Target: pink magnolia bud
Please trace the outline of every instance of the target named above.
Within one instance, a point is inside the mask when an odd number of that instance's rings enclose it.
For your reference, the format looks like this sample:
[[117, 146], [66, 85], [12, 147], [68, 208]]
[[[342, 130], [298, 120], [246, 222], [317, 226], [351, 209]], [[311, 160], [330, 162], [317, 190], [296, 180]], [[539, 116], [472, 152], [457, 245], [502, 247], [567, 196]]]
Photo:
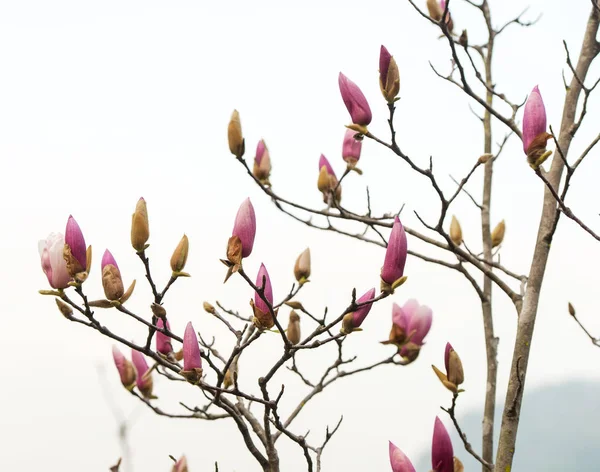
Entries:
[[434, 428], [432, 443], [432, 464], [433, 472], [454, 472], [454, 458], [453, 449], [450, 437], [445, 427], [439, 418], [440, 417], [436, 417]]
[[[343, 319], [342, 324], [341, 333], [348, 334], [360, 327], [372, 308], [372, 304], [370, 303], [360, 307], [354, 312], [346, 314]], [[356, 304], [361, 304], [369, 301], [375, 299], [375, 288], [373, 288], [356, 300]]]
[[387, 284], [393, 287], [394, 283], [403, 277], [407, 254], [407, 240], [405, 231], [398, 217], [396, 216], [389, 239], [383, 266], [381, 273], [381, 279]]
[[151, 373], [144, 355], [138, 351], [132, 349], [132, 361], [137, 373], [136, 385], [145, 398], [149, 398], [152, 396], [153, 384]]
[[38, 248], [41, 260], [41, 265], [51, 287], [55, 289], [63, 289], [68, 287], [68, 283], [71, 278], [67, 269], [67, 265], [63, 256], [63, 252], [65, 243], [63, 235], [59, 233], [52, 233], [44, 240], [40, 240], [38, 244]]
[[132, 388], [136, 380], [136, 374], [132, 364], [125, 357], [115, 345], [112, 349], [113, 359], [116, 367], [120, 376], [121, 381], [124, 387], [128, 388]]
[[[173, 352], [172, 342], [170, 337], [164, 334], [157, 330], [156, 335], [156, 350], [162, 354], [167, 355]], [[159, 329], [164, 329], [165, 324], [162, 318], [158, 318], [156, 325]], [[166, 321], [166, 327], [170, 332], [170, 326], [168, 321]]]
[[335, 190], [335, 200], [339, 202], [341, 199], [341, 185], [338, 185], [338, 180], [331, 165], [325, 156], [322, 153], [319, 160], [319, 175], [317, 183], [318, 188], [323, 194], [324, 203], [330, 203], [331, 197], [331, 192]]
[[174, 465], [172, 469], [172, 472], [188, 472], [188, 467], [187, 460], [185, 456], [182, 456]]
[[389, 104], [394, 102], [399, 92], [400, 86], [400, 77], [398, 67], [395, 61], [387, 49], [382, 44], [380, 51], [379, 67], [380, 77], [380, 88], [383, 95]]
[[183, 344], [183, 351], [184, 371], [193, 371], [197, 369], [202, 369], [202, 361], [196, 333], [191, 322], [188, 322], [184, 333]]
[[77, 273], [85, 271], [87, 266], [86, 243], [82, 232], [76, 220], [71, 216], [69, 216], [65, 232], [65, 245], [68, 246], [70, 253], [70, 257], [65, 256], [70, 274], [73, 276]]
[[236, 236], [240, 239], [242, 246], [242, 257], [246, 258], [251, 254], [255, 238], [256, 230], [256, 219], [254, 209], [249, 198], [248, 197], [241, 205], [237, 213], [232, 234], [232, 236]]
[[390, 441], [389, 444], [389, 448], [390, 464], [392, 468], [392, 472], [416, 472], [414, 467], [406, 455], [397, 447]]
[[539, 151], [545, 151], [546, 140], [550, 137], [546, 132], [547, 121], [545, 108], [538, 86], [535, 86], [530, 94], [524, 107], [523, 126], [523, 131], [522, 135], [524, 152], [529, 157], [535, 154]]
[[108, 249], [106, 249], [101, 262], [102, 272], [102, 283], [106, 298], [109, 300], [118, 300], [123, 296], [125, 292], [121, 274], [115, 259]]
[[262, 183], [268, 184], [268, 180], [270, 175], [271, 169], [271, 164], [270, 155], [265, 143], [264, 140], [260, 140], [257, 146], [253, 169], [253, 175]]
[[338, 81], [341, 94], [344, 102], [354, 124], [366, 126], [372, 121], [372, 113], [368, 103], [363, 93], [357, 85], [340, 72]]
[[342, 157], [350, 166], [354, 167], [360, 158], [362, 145], [362, 141], [356, 140], [354, 135], [360, 134], [355, 131], [348, 129], [347, 128], [344, 138], [343, 142]]
[[[272, 307], [273, 303], [273, 294], [272, 287], [269, 275], [265, 266], [261, 264], [256, 280], [256, 285], [259, 289], [263, 287], [263, 277], [264, 279], [264, 296], [269, 302]], [[255, 292], [254, 299], [254, 303], [256, 307], [265, 313], [270, 313], [268, 305], [264, 301], [257, 292]]]

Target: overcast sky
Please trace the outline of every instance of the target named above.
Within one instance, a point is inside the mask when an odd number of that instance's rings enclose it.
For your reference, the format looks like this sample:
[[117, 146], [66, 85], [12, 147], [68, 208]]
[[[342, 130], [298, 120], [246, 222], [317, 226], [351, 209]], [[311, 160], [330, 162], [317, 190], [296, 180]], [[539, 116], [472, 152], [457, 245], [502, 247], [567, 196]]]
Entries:
[[[239, 203], [249, 196], [256, 208], [258, 227], [255, 250], [244, 266], [253, 275], [263, 261], [271, 274], [276, 299], [281, 299], [292, 284], [294, 259], [308, 245], [313, 253], [313, 280], [298, 298], [314, 312], [344, 310], [354, 287], [361, 293], [378, 284], [384, 250], [306, 228], [277, 211], [228, 152], [226, 127], [233, 108], [240, 111], [249, 159], [260, 137], [266, 140], [273, 164], [272, 182], [277, 193], [316, 208], [324, 207], [316, 185], [320, 152], [328, 157], [339, 176], [344, 171], [340, 145], [349, 118], [339, 94], [337, 79], [340, 70], [360, 86], [374, 109], [372, 132], [387, 140], [386, 105], [379, 92], [377, 69], [380, 44], [386, 44], [401, 70], [401, 93], [396, 124], [401, 147], [423, 166], [432, 155], [434, 167], [449, 192], [454, 188], [448, 174], [462, 178], [482, 152], [481, 126], [460, 91], [434, 77], [428, 60], [446, 74], [451, 66], [446, 43], [437, 39], [440, 32], [419, 16], [405, 0], [276, 2], [118, 1], [24, 1], [0, 2], [0, 154], [2, 161], [0, 206], [4, 227], [0, 250], [4, 327], [0, 467], [4, 470], [105, 471], [123, 453], [118, 437], [118, 421], [130, 418], [131, 472], [170, 470], [170, 455], [187, 454], [192, 472], [210, 470], [216, 460], [222, 471], [259, 470], [231, 421], [167, 420], [157, 417], [123, 390], [111, 360], [111, 340], [61, 318], [52, 300], [36, 293], [48, 285], [41, 268], [36, 244], [50, 232], [63, 232], [69, 213], [76, 218], [95, 254], [94, 268], [84, 287], [92, 299], [101, 297], [100, 260], [105, 247], [114, 254], [126, 283], [137, 278], [138, 285], [128, 307], [147, 317], [150, 299], [141, 264], [129, 244], [130, 216], [140, 195], [147, 199], [151, 230], [149, 254], [157, 281], [164, 285], [170, 274], [168, 259], [184, 231], [190, 239], [189, 279], [178, 280], [164, 301], [173, 330], [181, 334], [188, 321], [208, 337], [215, 335], [224, 353], [233, 341], [202, 309], [202, 301], [219, 301], [246, 314], [252, 293], [236, 276], [223, 286], [224, 267], [220, 263]], [[393, 297], [374, 307], [361, 333], [353, 334], [346, 345], [363, 363], [387, 356], [392, 348], [379, 344], [389, 333], [392, 303], [414, 297], [434, 310], [433, 326], [419, 359], [410, 367], [386, 368], [342, 381], [325, 392], [298, 418], [294, 432], [310, 431], [315, 443], [344, 414], [342, 428], [325, 451], [324, 470], [388, 470], [387, 440], [392, 440], [413, 458], [429, 448], [435, 415], [451, 400], [430, 369], [432, 362], [441, 367], [445, 342], [450, 340], [463, 359], [466, 379], [458, 410], [480, 408], [485, 384], [485, 360], [479, 302], [469, 284], [456, 274], [409, 258], [406, 270], [409, 280]], [[567, 315], [567, 301], [572, 301], [592, 332], [600, 335], [597, 243], [565, 218], [552, 245], [526, 388], [576, 379], [598, 379], [598, 352]], [[509, 1], [490, 2], [497, 26], [531, 6], [526, 18], [543, 17], [533, 29], [510, 28], [498, 41], [494, 71], [498, 90], [520, 103], [538, 83], [547, 107], [549, 124], [559, 128], [563, 98], [564, 38], [576, 58], [590, 2]], [[527, 165], [519, 141], [512, 137], [495, 169], [492, 223], [506, 219], [507, 231], [500, 259], [518, 273], [528, 273], [544, 188]], [[395, 211], [405, 203], [403, 222], [418, 229], [414, 209], [432, 221], [440, 204], [426, 181], [374, 142], [365, 142], [360, 166], [365, 175], [351, 174], [343, 183], [346, 207], [365, 212], [365, 187], [369, 185], [374, 212]], [[593, 227], [598, 228], [598, 151], [591, 154], [575, 179], [568, 205]], [[499, 397], [503, 398], [517, 319], [508, 299], [496, 290], [494, 303], [500, 367]], [[279, 340], [273, 335], [240, 363], [241, 377], [250, 390], [276, 356]], [[197, 392], [156, 378], [157, 404], [176, 412], [179, 400], [201, 405]], [[467, 197], [460, 197], [454, 208], [470, 248], [479, 249], [479, 214]], [[472, 43], [483, 37], [476, 10], [456, 0], [450, 3], [457, 31], [467, 27]], [[97, 311], [98, 319], [131, 340], [143, 342], [146, 330], [112, 311]], [[598, 132], [597, 96], [571, 150], [581, 152]], [[282, 471], [306, 470], [301, 450], [281, 440]], [[318, 357], [299, 356], [299, 363], [314, 380], [333, 352], [325, 350]], [[288, 384], [283, 406], [290, 409], [306, 390], [284, 374], [276, 380]], [[482, 173], [478, 171], [468, 189], [479, 196]], [[507, 130], [495, 125], [497, 142]], [[409, 247], [427, 249], [409, 237]], [[467, 454], [456, 444], [457, 456]]]

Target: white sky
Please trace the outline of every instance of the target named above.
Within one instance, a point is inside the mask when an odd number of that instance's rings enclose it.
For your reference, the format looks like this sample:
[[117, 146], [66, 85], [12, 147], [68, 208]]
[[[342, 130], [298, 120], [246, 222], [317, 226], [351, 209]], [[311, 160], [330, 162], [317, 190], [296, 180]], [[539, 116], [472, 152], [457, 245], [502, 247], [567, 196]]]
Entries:
[[[147, 316], [150, 299], [142, 268], [129, 243], [130, 216], [140, 195], [147, 199], [151, 225], [150, 255], [156, 280], [162, 285], [169, 277], [168, 258], [184, 231], [190, 237], [189, 279], [178, 281], [165, 300], [172, 328], [181, 333], [189, 320], [207, 336], [215, 334], [225, 353], [233, 341], [202, 309], [202, 301], [219, 300], [234, 309], [247, 310], [251, 292], [237, 277], [223, 286], [224, 268], [220, 262], [238, 205], [249, 195], [257, 210], [258, 230], [255, 248], [245, 267], [253, 275], [263, 261], [271, 274], [276, 299], [283, 297], [291, 285], [294, 259], [307, 246], [311, 246], [314, 276], [300, 298], [311, 310], [344, 310], [354, 286], [361, 293], [377, 285], [384, 250], [304, 227], [279, 213], [246, 176], [227, 148], [226, 127], [232, 109], [239, 109], [250, 159], [260, 137], [265, 139], [272, 155], [274, 191], [317, 208], [323, 207], [316, 187], [318, 155], [323, 152], [340, 175], [343, 126], [350, 121], [338, 92], [337, 75], [340, 70], [362, 87], [374, 112], [372, 132], [386, 139], [386, 106], [379, 93], [377, 69], [380, 44], [385, 44], [399, 63], [402, 84], [396, 124], [402, 148], [422, 164], [433, 154], [435, 168], [449, 191], [453, 185], [447, 174], [462, 178], [482, 151], [482, 135], [463, 95], [433, 76], [428, 59], [445, 72], [451, 67], [447, 49], [437, 32], [401, 0], [305, 2], [292, 4], [265, 0], [219, 2], [177, 1], [84, 2], [58, 1], [0, 2], [0, 154], [2, 161], [0, 211], [5, 224], [1, 245], [4, 328], [0, 467], [5, 470], [106, 470], [121, 454], [115, 420], [105, 396], [136, 419], [129, 436], [135, 470], [170, 470], [169, 455], [187, 454], [192, 471], [209, 470], [217, 460], [222, 471], [259, 470], [232, 423], [159, 419], [122, 390], [111, 357], [111, 340], [60, 318], [53, 301], [36, 293], [48, 284], [38, 264], [37, 241], [52, 231], [63, 231], [69, 213], [74, 215], [94, 249], [95, 265], [85, 290], [92, 298], [101, 296], [99, 261], [107, 246], [118, 262], [127, 285], [134, 277], [139, 282], [129, 307]], [[434, 308], [433, 326], [419, 360], [407, 368], [389, 368], [344, 380], [325, 392], [298, 419], [295, 431], [310, 429], [313, 442], [344, 413], [344, 424], [324, 455], [324, 470], [388, 470], [387, 439], [391, 439], [415, 460], [429, 446], [434, 417], [451, 400], [428, 366], [442, 363], [444, 343], [449, 339], [462, 357], [467, 376], [459, 410], [480, 407], [486, 378], [479, 302], [467, 282], [452, 272], [408, 259], [408, 282], [392, 298], [400, 304], [412, 296]], [[597, 352], [566, 314], [566, 303], [570, 299], [592, 331], [599, 334], [597, 281], [598, 245], [570, 221], [564, 220], [553, 243], [526, 388], [579, 378], [598, 379]], [[531, 2], [529, 17], [544, 16], [534, 29], [511, 28], [498, 42], [495, 70], [498, 88], [518, 102], [538, 83], [546, 104], [549, 124], [559, 127], [563, 96], [564, 38], [576, 57], [590, 2]], [[496, 166], [492, 221], [506, 219], [507, 231], [501, 261], [519, 272], [528, 272], [544, 186], [527, 166], [519, 142], [513, 138]], [[438, 207], [428, 183], [375, 143], [366, 142], [361, 161], [364, 176], [352, 175], [344, 182], [344, 202], [350, 209], [365, 210], [365, 184], [371, 188], [374, 211], [392, 211], [406, 203], [403, 222], [417, 228], [413, 209], [432, 219]], [[366, 363], [390, 352], [377, 342], [388, 337], [392, 299], [373, 309], [362, 333], [351, 336], [346, 345]], [[568, 205], [596, 228], [599, 196], [596, 150], [577, 175]], [[517, 319], [507, 299], [496, 289], [495, 312], [501, 379], [498, 400], [503, 399]], [[277, 354], [278, 338], [267, 340], [240, 363], [242, 382], [250, 386]], [[463, 196], [454, 207], [470, 247], [478, 248], [479, 228], [477, 209]], [[179, 400], [199, 401], [196, 391], [155, 379], [159, 405], [173, 412]], [[140, 343], [147, 332], [115, 311], [97, 311], [100, 321]], [[456, 0], [451, 5], [456, 29], [468, 28], [471, 42], [477, 42], [480, 25], [472, 8]], [[571, 150], [579, 153], [597, 133], [596, 98]], [[305, 471], [301, 450], [281, 440], [282, 471]], [[520, 12], [525, 1], [491, 2], [496, 26]], [[284, 375], [286, 409], [306, 392], [298, 382]], [[299, 362], [314, 379], [327, 350], [319, 356], [299, 356]], [[479, 195], [481, 174], [477, 173], [469, 189]], [[99, 382], [98, 367], [105, 369], [106, 394]], [[496, 142], [506, 130], [497, 125]]]

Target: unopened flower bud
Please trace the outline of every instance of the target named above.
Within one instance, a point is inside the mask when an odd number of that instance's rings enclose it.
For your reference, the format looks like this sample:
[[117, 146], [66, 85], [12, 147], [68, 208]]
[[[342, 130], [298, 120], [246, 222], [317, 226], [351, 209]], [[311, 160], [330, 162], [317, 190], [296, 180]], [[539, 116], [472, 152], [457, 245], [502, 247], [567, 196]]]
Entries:
[[[166, 356], [173, 352], [172, 342], [170, 337], [160, 331], [156, 331], [156, 350], [162, 354]], [[170, 326], [168, 320], [166, 320], [166, 326], [163, 318], [159, 318], [156, 324], [157, 328], [162, 329], [166, 328], [170, 332]]]
[[[274, 319], [271, 313], [273, 305], [273, 292], [270, 277], [264, 264], [261, 264], [256, 280], [256, 285], [260, 290], [262, 287], [263, 296], [268, 301], [268, 305], [259, 293], [260, 292], [255, 292], [254, 301], [250, 301], [253, 308], [254, 314], [253, 322], [258, 329], [262, 330], [272, 328], [274, 325]], [[277, 315], [277, 310], [273, 310], [276, 317]]]
[[184, 234], [173, 253], [170, 261], [170, 265], [174, 276], [181, 275], [189, 275], [182, 272], [187, 261], [188, 254], [189, 248], [189, 242], [188, 237]]
[[396, 215], [388, 243], [383, 266], [381, 272], [381, 276], [382, 282], [381, 287], [382, 291], [393, 293], [394, 289], [404, 282], [404, 271], [407, 255], [407, 240], [405, 231], [398, 217]]
[[239, 113], [237, 110], [234, 110], [231, 117], [228, 127], [228, 138], [229, 146], [231, 153], [239, 159], [244, 155], [245, 149], [245, 144], [244, 139], [242, 134], [241, 123]]
[[182, 456], [174, 465], [172, 469], [172, 472], [188, 472], [188, 465], [187, 460], [185, 456]]
[[67, 266], [67, 270], [70, 276], [75, 278], [79, 274], [86, 272], [88, 269], [88, 260], [85, 240], [82, 232], [75, 219], [71, 216], [69, 216], [65, 231], [65, 244], [63, 252], [63, 256]]
[[344, 160], [348, 165], [348, 167], [354, 169], [360, 158], [362, 146], [362, 140], [356, 139], [356, 136], [361, 134], [351, 129], [347, 129], [344, 137], [342, 151], [342, 156]]
[[436, 367], [432, 365], [432, 367], [438, 378], [446, 388], [455, 394], [462, 392], [458, 387], [464, 380], [464, 373], [461, 360], [456, 352], [452, 347], [450, 343], [447, 343], [445, 350], [445, 355], [444, 360], [445, 364], [446, 374], [442, 372]]
[[576, 315], [576, 311], [575, 308], [571, 302], [569, 302], [568, 305], [568, 311], [570, 315], [574, 317]]
[[72, 317], [73, 313], [72, 307], [62, 301], [58, 298], [55, 298], [55, 301], [58, 308], [62, 315], [66, 317], [67, 318]]
[[436, 21], [440, 21], [442, 17], [443, 13], [443, 11], [440, 7], [440, 5], [437, 0], [427, 0], [426, 4], [429, 14], [430, 17]]
[[538, 86], [535, 86], [529, 96], [524, 107], [522, 141], [523, 139], [523, 148], [529, 163], [532, 167], [536, 168], [545, 161], [552, 151], [546, 151], [546, 142], [553, 136], [546, 132], [547, 121], [545, 107]]
[[216, 311], [214, 306], [209, 303], [205, 301], [204, 303], [203, 301], [203, 307], [205, 311], [209, 313], [214, 315]]
[[137, 203], [134, 214], [132, 215], [131, 236], [131, 242], [134, 249], [139, 253], [143, 252], [147, 247], [147, 242], [149, 238], [149, 223], [146, 203], [144, 199], [140, 198]]
[[254, 158], [253, 174], [255, 178], [265, 185], [270, 185], [269, 180], [271, 169], [271, 165], [270, 154], [265, 144], [264, 140], [260, 140], [257, 146], [255, 160]]
[[57, 289], [63, 289], [68, 287], [71, 277], [68, 271], [66, 261], [63, 256], [65, 243], [64, 237], [60, 234], [52, 233], [44, 240], [39, 240], [38, 247], [41, 260], [41, 265], [51, 287]]
[[161, 305], [157, 303], [152, 303], [151, 308], [152, 314], [158, 318], [165, 318], [166, 314], [167, 314], [166, 309]]
[[289, 321], [287, 331], [287, 337], [291, 344], [294, 345], [299, 344], [301, 336], [300, 321], [300, 317], [296, 312], [292, 310], [289, 316]]
[[201, 380], [202, 374], [202, 361], [196, 333], [191, 322], [188, 322], [184, 333], [183, 344], [183, 357], [184, 365], [183, 370], [179, 373], [182, 375], [190, 382], [196, 384]]
[[478, 159], [478, 161], [482, 164], [484, 164], [488, 162], [492, 157], [493, 159], [493, 154], [489, 153], [484, 153], [486, 154], [482, 154]]
[[466, 29], [463, 29], [463, 30], [460, 36], [459, 37], [459, 44], [464, 47], [467, 47], [468, 45], [468, 34]]
[[319, 160], [319, 176], [317, 184], [318, 188], [323, 194], [324, 203], [331, 204], [332, 196], [332, 192], [335, 192], [335, 201], [339, 203], [341, 200], [341, 185], [338, 185], [338, 180], [332, 167], [326, 157], [322, 153]]
[[380, 50], [379, 69], [380, 88], [384, 97], [388, 103], [393, 103], [398, 95], [400, 87], [400, 79], [398, 67], [394, 59], [386, 48], [382, 45]]
[[505, 234], [505, 223], [503, 219], [500, 223], [498, 223], [494, 229], [491, 234], [491, 238], [492, 246], [493, 248], [499, 246], [503, 241]]
[[462, 244], [463, 240], [462, 230], [459, 222], [453, 214], [451, 222], [449, 236], [452, 241], [456, 246], [460, 246]]
[[375, 298], [375, 288], [372, 288], [357, 300], [356, 301], [357, 304], [365, 304], [354, 311], [345, 315], [342, 321], [341, 333], [345, 334], [349, 334], [359, 328], [372, 308], [372, 303], [367, 303]]
[[306, 248], [298, 257], [295, 263], [294, 270], [294, 275], [297, 281], [302, 285], [307, 281], [310, 276], [311, 272], [311, 260], [310, 249]]
[[121, 274], [116, 261], [108, 249], [107, 249], [103, 256], [101, 265], [102, 269], [102, 283], [105, 295], [108, 300], [119, 300], [124, 294], [124, 288]]
[[397, 447], [390, 441], [389, 444], [389, 450], [390, 464], [393, 472], [415, 472], [415, 469], [408, 457]]
[[132, 349], [132, 361], [137, 373], [136, 384], [141, 394], [148, 399], [152, 398], [153, 382], [150, 370], [144, 355], [138, 351]]
[[136, 380], [136, 373], [134, 369], [133, 364], [125, 358], [125, 357], [115, 345], [112, 349], [113, 359], [116, 367], [120, 376], [121, 382], [124, 387], [130, 390], [134, 387]]
[[439, 418], [436, 416], [432, 441], [431, 455], [432, 459], [432, 467], [435, 472], [454, 472], [454, 457], [452, 443], [449, 435], [445, 427]]
[[223, 381], [223, 386], [225, 389], [229, 389], [230, 387], [234, 385], [234, 377], [235, 373], [233, 372], [231, 367], [229, 368], [228, 368], [224, 376]]
[[372, 113], [369, 105], [363, 93], [357, 85], [340, 72], [338, 79], [339, 86], [342, 98], [351, 117], [353, 124], [355, 124], [365, 128], [372, 121]]
[[256, 233], [256, 218], [253, 206], [249, 198], [247, 198], [240, 206], [236, 215], [232, 236], [237, 236], [241, 243], [242, 249], [241, 256], [244, 258], [248, 257], [252, 251]]

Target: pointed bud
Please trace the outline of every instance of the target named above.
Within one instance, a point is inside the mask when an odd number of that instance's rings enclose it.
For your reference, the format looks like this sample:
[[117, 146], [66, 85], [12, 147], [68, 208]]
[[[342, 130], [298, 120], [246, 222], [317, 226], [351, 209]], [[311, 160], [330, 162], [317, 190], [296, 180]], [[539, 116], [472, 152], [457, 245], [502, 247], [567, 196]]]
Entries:
[[213, 305], [205, 301], [204, 303], [203, 301], [203, 307], [205, 311], [209, 313], [214, 315], [216, 311]]
[[67, 266], [67, 270], [71, 277], [75, 277], [78, 273], [85, 272], [87, 267], [87, 259], [85, 239], [81, 230], [75, 219], [71, 216], [69, 216], [65, 231], [65, 243], [63, 255]]
[[372, 288], [359, 298], [356, 302], [358, 304], [365, 304], [356, 309], [356, 311], [347, 314], [343, 317], [341, 331], [344, 334], [348, 334], [360, 327], [363, 322], [370, 311], [372, 307], [371, 303], [366, 304], [364, 303], [369, 302], [375, 298], [375, 288]]
[[331, 198], [331, 193], [335, 190], [335, 200], [340, 203], [341, 199], [341, 185], [338, 185], [338, 180], [332, 167], [326, 157], [322, 153], [319, 160], [319, 176], [317, 184], [318, 188], [323, 194], [323, 198], [324, 202], [330, 204]]
[[395, 99], [399, 92], [400, 86], [400, 79], [398, 67], [394, 59], [386, 48], [382, 45], [380, 50], [379, 69], [380, 88], [384, 97], [388, 103], [394, 103]]
[[191, 322], [188, 322], [184, 333], [183, 344], [183, 357], [184, 365], [183, 369], [180, 373], [189, 381], [193, 383], [197, 383], [200, 381], [202, 374], [202, 361], [196, 333]]
[[466, 29], [463, 29], [463, 30], [460, 36], [459, 37], [459, 44], [464, 47], [467, 47], [468, 45], [468, 34]]
[[435, 472], [454, 472], [454, 460], [453, 449], [450, 437], [446, 429], [440, 419], [436, 416], [432, 441], [432, 467]]
[[289, 316], [289, 321], [287, 331], [287, 337], [291, 344], [294, 345], [299, 344], [301, 336], [300, 321], [300, 317], [296, 312], [292, 310]]
[[491, 238], [492, 246], [493, 248], [499, 246], [503, 241], [505, 234], [505, 223], [503, 219], [494, 229], [491, 234]]
[[294, 275], [297, 281], [302, 285], [307, 281], [310, 276], [311, 272], [311, 260], [310, 249], [306, 248], [298, 257], [295, 263], [294, 270]]
[[457, 386], [464, 382], [464, 375], [462, 363], [458, 355], [449, 343], [447, 343], [445, 354], [445, 362], [447, 374], [448, 381], [452, 383]]
[[363, 93], [357, 85], [340, 72], [338, 80], [340, 90], [342, 98], [351, 117], [353, 123], [365, 127], [370, 124], [372, 117], [372, 113], [369, 105]]
[[132, 361], [137, 373], [136, 384], [140, 392], [147, 399], [152, 397], [153, 381], [150, 370], [144, 355], [138, 351], [132, 349]]
[[390, 441], [389, 444], [389, 450], [390, 464], [393, 472], [416, 472], [414, 467], [406, 455], [397, 447]]
[[133, 388], [136, 381], [136, 374], [133, 366], [131, 362], [130, 363], [115, 345], [112, 349], [113, 359], [116, 367], [120, 376], [121, 382], [125, 388], [129, 389]]
[[478, 161], [482, 164], [483, 164], [487, 163], [490, 159], [494, 157], [493, 154], [489, 153], [484, 153], [486, 154], [482, 154], [478, 159]]
[[237, 236], [241, 243], [241, 254], [243, 258], [248, 257], [252, 252], [256, 231], [256, 219], [254, 209], [249, 198], [243, 202], [238, 210], [235, 221], [232, 236]]
[[102, 269], [102, 283], [105, 295], [108, 300], [119, 300], [125, 293], [122, 279], [119, 268], [114, 258], [107, 248], [103, 256], [101, 265]]
[[453, 214], [451, 222], [449, 236], [452, 241], [456, 246], [460, 246], [462, 244], [463, 240], [462, 230], [459, 222]]
[[552, 152], [546, 150], [546, 146], [547, 140], [553, 136], [546, 132], [547, 125], [545, 108], [538, 86], [535, 86], [528, 98], [524, 108], [523, 125], [522, 139], [524, 151], [531, 166], [535, 168], [541, 164]]
[[188, 467], [187, 460], [185, 456], [182, 456], [174, 465], [172, 469], [172, 472], [188, 472]]
[[253, 173], [254, 177], [262, 183], [268, 186], [271, 169], [271, 164], [270, 155], [265, 143], [264, 140], [260, 140], [257, 146], [255, 159], [254, 160]]
[[[168, 355], [173, 352], [173, 349], [171, 339], [169, 336], [157, 330], [156, 335], [156, 350], [164, 355]], [[156, 325], [160, 329], [165, 329], [165, 323], [162, 318], [158, 318]], [[166, 329], [170, 332], [170, 326], [168, 321], [166, 321]]]
[[223, 381], [223, 386], [225, 389], [229, 389], [230, 387], [234, 385], [235, 381], [234, 377], [237, 373], [232, 370], [232, 366], [228, 368], [224, 376]]
[[146, 203], [144, 199], [140, 198], [137, 203], [134, 214], [132, 215], [131, 236], [131, 242], [134, 249], [139, 253], [143, 252], [147, 246], [147, 242], [149, 238], [149, 223]]
[[[453, 21], [449, 10], [446, 15], [445, 22], [447, 26], [449, 33], [453, 33]], [[446, 1], [444, 0], [440, 0], [440, 9], [443, 13], [446, 9]]]
[[154, 316], [158, 318], [165, 318], [167, 313], [165, 308], [161, 305], [157, 303], [152, 303], [151, 308], [151, 310]]
[[243, 157], [245, 150], [245, 146], [244, 139], [242, 134], [241, 123], [239, 113], [237, 110], [234, 110], [231, 117], [228, 127], [228, 137], [229, 147], [232, 154], [239, 158]]
[[388, 242], [383, 267], [381, 272], [382, 286], [382, 291], [387, 291], [393, 293], [394, 285], [398, 283], [403, 276], [407, 255], [407, 240], [405, 231], [398, 217], [396, 216]]
[[568, 311], [571, 316], [575, 317], [576, 315], [576, 311], [574, 306], [573, 306], [570, 301], [568, 304]]
[[[272, 328], [274, 325], [274, 320], [271, 311], [273, 304], [273, 294], [271, 282], [269, 275], [265, 266], [261, 264], [256, 280], [256, 285], [260, 290], [262, 287], [264, 296], [269, 303], [268, 306], [258, 292], [255, 292], [254, 301], [251, 303], [254, 311], [254, 317], [253, 321], [256, 327], [262, 330]], [[275, 311], [275, 317], [277, 314]]]
[[67, 269], [67, 264], [63, 254], [65, 243], [64, 237], [60, 234], [52, 233], [45, 239], [38, 242], [38, 248], [41, 260], [41, 265], [51, 287], [55, 289], [63, 289], [68, 287], [68, 284], [71, 279], [70, 273]]
[[443, 10], [441, 9], [439, 4], [437, 0], [427, 0], [427, 3], [426, 3], [430, 18], [434, 19], [434, 20], [439, 22], [441, 19], [443, 14]]
[[69, 318], [73, 315], [73, 311], [72, 307], [62, 301], [58, 298], [55, 298], [55, 301], [58, 308], [61, 313], [64, 317]]
[[189, 248], [189, 242], [188, 237], [184, 234], [173, 253], [170, 261], [170, 265], [173, 272], [173, 274], [180, 274], [183, 270], [187, 261]]
[[342, 152], [342, 156], [345, 162], [347, 162], [348, 166], [354, 168], [358, 162], [360, 158], [362, 145], [362, 140], [355, 139], [355, 136], [360, 135], [360, 134], [353, 130], [347, 129], [344, 136]]

